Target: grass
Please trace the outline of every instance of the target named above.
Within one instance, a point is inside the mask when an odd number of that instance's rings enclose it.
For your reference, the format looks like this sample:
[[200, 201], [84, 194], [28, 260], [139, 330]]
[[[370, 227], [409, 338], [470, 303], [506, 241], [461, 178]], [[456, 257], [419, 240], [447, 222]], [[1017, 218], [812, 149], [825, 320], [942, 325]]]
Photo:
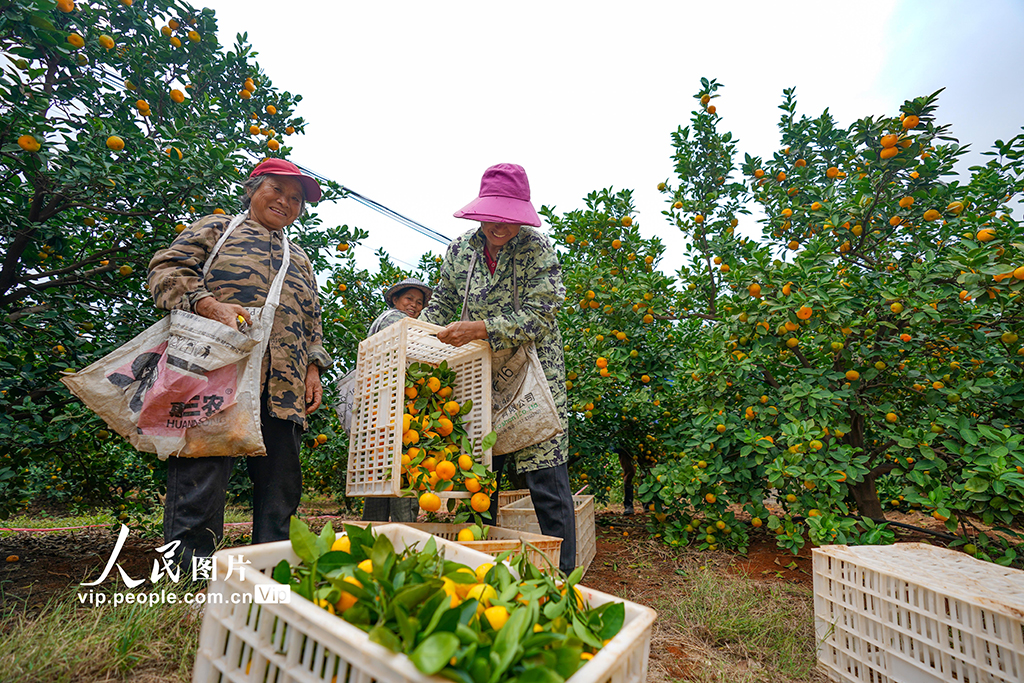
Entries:
[[751, 683], [769, 680], [798, 682], [823, 680], [814, 671], [816, 661], [812, 592], [804, 588], [786, 584], [757, 582], [735, 574], [726, 574], [719, 568], [697, 563], [686, 573], [684, 588], [675, 594], [672, 602], [659, 605], [660, 618], [673, 620], [686, 639], [701, 642], [708, 666], [694, 672], [693, 682], [728, 681], [732, 683]]
[[[115, 515], [105, 512], [97, 512], [90, 514], [50, 516], [45, 513], [14, 516], [0, 523], [0, 529], [60, 529], [70, 527], [99, 526], [116, 526], [120, 524]], [[148, 515], [133, 518], [128, 523], [133, 532], [150, 529], [162, 529], [163, 509], [157, 509]], [[226, 506], [224, 523], [252, 522], [252, 510], [239, 506]], [[16, 532], [0, 530], [0, 538], [14, 535]]]
[[[197, 647], [201, 619], [193, 607], [185, 603], [148, 605], [106, 604], [98, 607], [80, 603], [75, 590], [52, 600], [40, 610], [26, 611], [13, 604], [0, 617], [0, 669], [7, 680], [56, 683], [132, 680], [137, 683], [153, 681], [185, 683], [191, 679], [191, 670]], [[183, 596], [187, 590], [168, 583], [162, 590]]]

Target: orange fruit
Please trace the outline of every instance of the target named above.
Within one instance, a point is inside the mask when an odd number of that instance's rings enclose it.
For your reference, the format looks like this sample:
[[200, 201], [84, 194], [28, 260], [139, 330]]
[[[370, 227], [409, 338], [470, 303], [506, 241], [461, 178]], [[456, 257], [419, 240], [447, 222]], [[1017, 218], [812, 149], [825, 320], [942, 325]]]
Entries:
[[[351, 594], [346, 592], [342, 592], [340, 599], [335, 605], [336, 613], [341, 613], [354, 606], [357, 601], [357, 598]], [[351, 584], [359, 588], [362, 588], [362, 584], [355, 577], [349, 576], [343, 579], [343, 582]]]
[[456, 465], [450, 461], [442, 461], [436, 465], [435, 471], [440, 479], [446, 481], [450, 481], [454, 476], [456, 472]]
[[717, 499], [714, 493], [709, 493], [705, 495], [705, 500], [708, 504], [712, 504], [716, 502]]
[[621, 219], [621, 224], [625, 227], [630, 227], [632, 224], [632, 219], [630, 216], [626, 216]]
[[444, 412], [451, 416], [457, 415], [460, 411], [461, 407], [457, 402], [453, 401], [449, 401], [445, 403], [443, 408]]
[[694, 222], [700, 224], [704, 222], [704, 216], [700, 214], [696, 214], [694, 218]]
[[811, 317], [813, 313], [813, 309], [811, 307], [804, 305], [799, 308], [796, 314], [799, 320], [807, 320]]
[[781, 182], [786, 180], [786, 173], [780, 171], [777, 175], [776, 177], [777, 181]]
[[923, 215], [923, 219], [929, 222], [933, 221], [937, 219], [941, 216], [940, 212], [934, 209], [928, 209]]
[[128, 265], [122, 265], [119, 269], [119, 273], [123, 276], [128, 276], [133, 272], [133, 268]]
[[470, 504], [473, 510], [477, 512], [483, 512], [489, 510], [491, 503], [490, 498], [486, 493], [478, 492], [471, 497]]
[[977, 232], [976, 237], [979, 241], [984, 242], [988, 242], [995, 238], [995, 231], [990, 228], [983, 228]]
[[898, 416], [894, 413], [890, 412], [885, 415], [885, 420], [890, 423], [896, 423], [898, 420]]
[[718, 424], [716, 427], [716, 431], [719, 433], [724, 433], [727, 429], [726, 425], [722, 424]]
[[435, 512], [439, 510], [441, 506], [441, 500], [434, 492], [425, 492], [419, 498], [419, 506], [423, 509], [429, 512]]
[[175, 89], [170, 90], [170, 99], [176, 103], [180, 103], [184, 102], [185, 98], [184, 94], [181, 90]]
[[764, 175], [764, 171], [761, 169], [756, 169], [753, 174], [755, 178], [762, 178]]
[[245, 99], [250, 99], [252, 95], [252, 94], [249, 90], [243, 89], [239, 92], [239, 94], [240, 98]]
[[756, 298], [761, 298], [761, 287], [758, 283], [754, 283], [748, 287], [748, 291], [751, 297]]
[[879, 155], [881, 159], [885, 160], [890, 159], [894, 157], [898, 154], [899, 149], [896, 147], [888, 147], [882, 149]]
[[608, 364], [608, 360], [607, 359], [603, 357], [599, 357], [596, 361], [596, 366], [599, 368], [606, 368]]
[[104, 34], [98, 38], [99, 44], [103, 47], [108, 50], [112, 49], [115, 45], [115, 43], [111, 36]]
[[902, 122], [902, 126], [905, 130], [909, 130], [915, 128], [919, 123], [919, 117], [915, 115], [909, 115], [904, 118]]
[[915, 199], [911, 196], [907, 196], [900, 199], [898, 203], [901, 208], [908, 208], [914, 203]]
[[476, 478], [472, 477], [467, 477], [464, 482], [466, 490], [471, 493], [476, 493], [481, 490], [481, 486], [479, 482]]
[[276, 107], [273, 105], [268, 105], [267, 104], [266, 109], [267, 114], [271, 115], [275, 115], [277, 112]]
[[188, 38], [193, 42], [197, 42], [197, 43], [201, 41], [201, 37], [199, 33], [194, 30], [190, 30], [187, 34]]
[[472, 456], [465, 454], [461, 454], [458, 459], [459, 468], [465, 471], [472, 469], [474, 462]]
[[278, 150], [280, 146], [279, 141], [272, 139], [267, 142], [268, 148], [274, 151]]
[[839, 172], [838, 168], [833, 166], [834, 167], [829, 167], [826, 171], [826, 177], [830, 179], [834, 179], [838, 176]]
[[174, 36], [170, 38], [170, 42], [175, 48], [179, 48], [183, 45], [181, 41], [178, 37]]
[[895, 134], [890, 134], [882, 136], [880, 143], [883, 148], [889, 148], [894, 147], [897, 143], [899, 137]]
[[76, 48], [82, 48], [84, 45], [84, 40], [81, 35], [76, 33], [72, 33], [67, 36], [67, 42]]
[[57, 4], [57, 8], [62, 12], [67, 13], [74, 11], [75, 7], [73, 0], [59, 0]]
[[29, 152], [37, 152], [41, 146], [39, 142], [31, 135], [26, 134], [19, 137], [17, 142], [22, 149]]

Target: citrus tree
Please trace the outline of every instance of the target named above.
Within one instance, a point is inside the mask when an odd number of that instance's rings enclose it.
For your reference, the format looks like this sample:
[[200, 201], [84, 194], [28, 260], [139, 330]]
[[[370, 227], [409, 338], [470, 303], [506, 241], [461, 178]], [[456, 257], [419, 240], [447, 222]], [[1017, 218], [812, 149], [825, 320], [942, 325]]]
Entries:
[[[28, 479], [47, 480], [45, 492], [70, 498], [121, 496], [135, 485], [121, 470], [127, 447], [112, 439], [100, 421], [74, 401], [58, 380], [60, 371], [83, 367], [120, 345], [158, 319], [145, 284], [148, 261], [154, 251], [167, 245], [186, 224], [207, 213], [233, 213], [238, 210], [239, 184], [256, 161], [267, 155], [288, 155], [287, 136], [302, 132], [306, 122], [294, 112], [300, 96], [276, 89], [242, 34], [230, 50], [218, 42], [214, 12], [171, 0], [145, 2], [14, 0], [0, 14], [0, 100], [0, 246], [0, 513], [27, 499]], [[320, 267], [327, 262], [321, 243], [351, 243], [360, 236], [345, 228], [322, 228], [314, 216], [306, 216], [296, 235]], [[330, 185], [325, 199], [340, 197], [339, 187]], [[159, 467], [153, 460], [143, 468]]]
[[[770, 158], [738, 157], [730, 133], [719, 131], [718, 82], [703, 80], [690, 126], [673, 133], [676, 180], [662, 184], [670, 224], [686, 236], [685, 263], [674, 279], [641, 271], [634, 279], [650, 292], [650, 325], [672, 321], [660, 348], [671, 360], [673, 404], [659, 422], [645, 404], [638, 413], [666, 454], [640, 492], [666, 520], [663, 531], [670, 542], [743, 548], [749, 543], [748, 523], [776, 531], [781, 546], [797, 550], [807, 534], [814, 543], [878, 541], [887, 533], [874, 524], [889, 507], [921, 508], [961, 535], [969, 551], [1008, 563], [1017, 557], [1004, 531], [1024, 509], [1021, 347], [1019, 340], [1024, 244], [1010, 204], [1024, 187], [1024, 136], [997, 143], [989, 161], [960, 180], [952, 168], [965, 149], [936, 118], [936, 94], [905, 102], [898, 115], [863, 119], [841, 129], [827, 112], [818, 117], [797, 116], [794, 92], [786, 90], [782, 106], [782, 148]], [[614, 264], [602, 262], [601, 244], [580, 284], [590, 283], [597, 307], [579, 297], [576, 311], [631, 312], [634, 297], [602, 304], [597, 287], [613, 276]], [[750, 201], [763, 212], [760, 239], [741, 238], [736, 229]], [[586, 239], [601, 239], [608, 226], [592, 224]], [[597, 340], [576, 339], [592, 360]], [[775, 497], [783, 514], [769, 514], [763, 502]], [[612, 428], [602, 424], [590, 431], [596, 442]], [[579, 241], [562, 236], [568, 250]]]

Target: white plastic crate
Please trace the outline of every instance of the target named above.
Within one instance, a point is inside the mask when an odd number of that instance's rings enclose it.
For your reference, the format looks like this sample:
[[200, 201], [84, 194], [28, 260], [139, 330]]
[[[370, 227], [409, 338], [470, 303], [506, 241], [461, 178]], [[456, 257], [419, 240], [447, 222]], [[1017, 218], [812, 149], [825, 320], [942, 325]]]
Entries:
[[825, 546], [813, 550], [814, 603], [819, 667], [831, 680], [853, 683], [953, 682], [960, 683], [1010, 683], [1024, 680], [1024, 572], [981, 561], [962, 553], [923, 544], [899, 544], [890, 546]]
[[498, 492], [498, 501], [499, 509], [518, 500], [529, 497], [530, 493], [529, 489], [518, 489], [516, 490], [503, 490]]
[[458, 541], [458, 532], [473, 525], [469, 523], [404, 523], [405, 525], [448, 540], [456, 542], [465, 547], [494, 556], [506, 551], [520, 552], [523, 542], [531, 544], [533, 548], [527, 546], [526, 553], [530, 562], [542, 570], [547, 571], [553, 566], [556, 571], [559, 563], [562, 539], [550, 536], [486, 525], [487, 539], [471, 541]]
[[[576, 566], [582, 566], [587, 570], [596, 555], [596, 537], [594, 497], [590, 495], [574, 495], [576, 530]], [[498, 509], [498, 526], [536, 534], [542, 534], [531, 497], [528, 495]]]
[[[352, 427], [349, 439], [346, 491], [347, 496], [398, 496], [401, 489], [402, 419], [406, 399], [404, 395], [406, 369], [410, 363], [419, 362], [437, 365], [444, 361], [457, 374], [452, 397], [460, 403], [472, 399], [472, 409], [462, 418], [469, 436], [475, 443], [474, 459], [490, 468], [491, 451], [480, 452], [481, 438], [491, 431], [491, 395], [490, 346], [479, 339], [458, 348], [438, 341], [435, 334], [444, 328], [411, 318], [405, 318], [361, 342], [358, 349]], [[469, 497], [473, 494], [463, 492], [439, 494], [443, 497]]]
[[[293, 564], [300, 562], [288, 541], [218, 551], [217, 576], [210, 582], [192, 683], [332, 683], [338, 665], [336, 683], [402, 682], [407, 683], [443, 683], [443, 678], [421, 674], [404, 654], [396, 654], [370, 641], [366, 633], [296, 594], [285, 604], [242, 604], [255, 594], [256, 586], [278, 585], [268, 574], [282, 558]], [[656, 616], [655, 610], [579, 585], [580, 593], [594, 606], [613, 601], [625, 604], [625, 624], [619, 633], [569, 680], [573, 683], [642, 683], [646, 680], [652, 626]], [[388, 537], [398, 550], [414, 543], [422, 547], [432, 537], [426, 533], [397, 523], [375, 526], [377, 532]], [[494, 558], [440, 538], [434, 540], [444, 550], [446, 558], [474, 568]], [[250, 562], [242, 579], [236, 571], [226, 579], [228, 556], [241, 553]]]

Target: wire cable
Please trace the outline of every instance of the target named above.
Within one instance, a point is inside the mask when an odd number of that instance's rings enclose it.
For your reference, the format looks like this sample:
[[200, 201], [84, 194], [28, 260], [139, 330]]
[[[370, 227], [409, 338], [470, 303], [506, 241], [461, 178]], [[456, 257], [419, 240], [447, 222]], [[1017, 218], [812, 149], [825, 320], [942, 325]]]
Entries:
[[[451, 238], [395, 211], [339, 183], [346, 196], [426, 237], [445, 245], [450, 244]], [[107, 85], [117, 89], [123, 89], [123, 81], [119, 74], [109, 69], [104, 65], [98, 65], [99, 80]], [[303, 166], [298, 166], [302, 171], [319, 180], [330, 183], [330, 179]]]

